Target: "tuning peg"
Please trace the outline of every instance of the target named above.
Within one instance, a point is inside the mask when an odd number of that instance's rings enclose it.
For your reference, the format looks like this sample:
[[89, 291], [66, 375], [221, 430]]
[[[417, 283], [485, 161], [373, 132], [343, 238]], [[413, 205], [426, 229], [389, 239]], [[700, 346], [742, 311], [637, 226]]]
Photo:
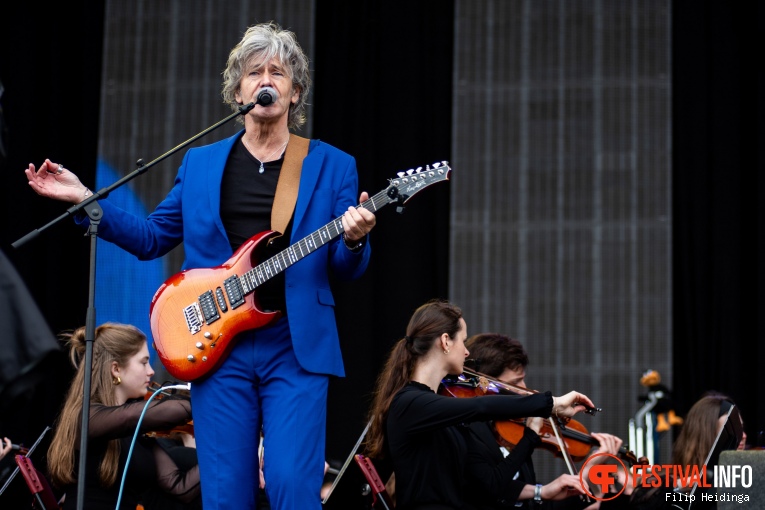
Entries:
[[406, 175], [405, 172], [401, 171], [402, 172], [397, 172], [397, 174], [399, 178], [403, 178]]
[[415, 171], [414, 169], [410, 169], [406, 171], [406, 174], [411, 176]]
[[433, 168], [435, 169], [439, 168], [441, 164], [440, 162], [437, 162], [433, 164]]
[[422, 167], [420, 165], [416, 170], [417, 173], [420, 173], [422, 171]]

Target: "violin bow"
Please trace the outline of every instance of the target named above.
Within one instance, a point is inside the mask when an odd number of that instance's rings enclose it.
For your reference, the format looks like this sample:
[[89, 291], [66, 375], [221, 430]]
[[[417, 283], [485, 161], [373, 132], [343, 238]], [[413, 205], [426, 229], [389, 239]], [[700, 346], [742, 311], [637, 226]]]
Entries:
[[[578, 471], [571, 457], [564, 440], [560, 432], [560, 429], [557, 423], [558, 418], [550, 417], [548, 420], [557, 440], [564, 460], [570, 474], [574, 476], [578, 476]], [[588, 503], [592, 501], [587, 494], [580, 495], [580, 500]]]

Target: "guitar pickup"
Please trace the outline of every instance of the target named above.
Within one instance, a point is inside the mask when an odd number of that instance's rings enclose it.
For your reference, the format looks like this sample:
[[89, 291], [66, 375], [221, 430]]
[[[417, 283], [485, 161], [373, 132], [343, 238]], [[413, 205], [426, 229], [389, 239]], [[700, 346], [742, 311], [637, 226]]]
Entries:
[[225, 292], [228, 298], [231, 308], [234, 309], [244, 304], [244, 294], [241, 282], [238, 276], [234, 275], [224, 280], [224, 284]]
[[206, 324], [211, 324], [220, 318], [212, 291], [208, 291], [198, 297], [203, 317]]
[[223, 313], [227, 312], [228, 308], [221, 287], [217, 287], [215, 291], [215, 294], [218, 306]]

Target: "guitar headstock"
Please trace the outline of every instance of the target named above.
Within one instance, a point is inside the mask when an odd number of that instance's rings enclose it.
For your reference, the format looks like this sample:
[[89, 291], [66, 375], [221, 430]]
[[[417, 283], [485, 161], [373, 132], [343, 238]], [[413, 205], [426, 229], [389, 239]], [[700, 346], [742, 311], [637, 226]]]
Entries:
[[438, 182], [449, 180], [451, 169], [447, 161], [441, 161], [426, 166], [399, 172], [396, 178], [390, 179], [390, 186], [384, 191], [390, 199], [397, 202], [401, 205], [406, 203], [413, 196], [427, 187]]

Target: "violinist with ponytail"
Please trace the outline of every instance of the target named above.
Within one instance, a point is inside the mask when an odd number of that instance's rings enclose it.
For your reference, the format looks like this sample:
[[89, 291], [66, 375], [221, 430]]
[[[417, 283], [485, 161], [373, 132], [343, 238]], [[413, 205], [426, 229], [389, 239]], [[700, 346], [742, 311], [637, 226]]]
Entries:
[[[446, 375], [463, 373], [463, 364], [469, 353], [464, 343], [467, 337], [467, 327], [460, 308], [446, 301], [434, 300], [421, 306], [413, 313], [406, 330], [406, 336], [396, 343], [378, 379], [370, 414], [370, 426], [366, 442], [366, 454], [373, 460], [387, 460], [392, 465], [396, 481], [396, 509], [401, 510], [464, 510], [476, 508], [465, 495], [466, 459], [472, 445], [462, 423], [533, 416], [548, 417], [553, 414], [565, 419], [594, 406], [587, 396], [573, 391], [561, 397], [553, 397], [549, 392], [526, 396], [502, 395], [453, 398], [439, 394], [437, 389]], [[579, 486], [570, 487], [572, 494], [584, 493]]]
[[[141, 503], [146, 510], [175, 508], [158, 503], [157, 493], [169, 493], [184, 504], [199, 498], [200, 489], [198, 465], [186, 471], [181, 470], [154, 437], [139, 436], [131, 454], [121, 498], [118, 494], [135, 430], [145, 406], [147, 388], [154, 373], [150, 363], [146, 336], [134, 326], [107, 322], [96, 328], [92, 351], [93, 355], [89, 416], [89, 425], [84, 509], [93, 510], [114, 510], [120, 498], [120, 509], [133, 510]], [[49, 473], [54, 486], [65, 492], [64, 510], [74, 509], [77, 505], [81, 421], [84, 374], [85, 328], [80, 328], [65, 336], [76, 372], [57, 421], [48, 456]], [[191, 419], [191, 407], [189, 399], [169, 397], [151, 401], [140, 423], [141, 431], [168, 430]]]

